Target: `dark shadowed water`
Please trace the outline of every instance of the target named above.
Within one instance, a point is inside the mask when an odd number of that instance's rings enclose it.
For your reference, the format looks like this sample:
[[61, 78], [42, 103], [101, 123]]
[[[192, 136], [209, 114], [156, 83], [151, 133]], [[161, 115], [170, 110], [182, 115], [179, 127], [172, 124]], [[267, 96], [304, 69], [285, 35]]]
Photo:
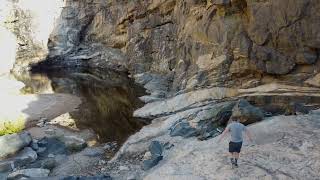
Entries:
[[76, 95], [82, 99], [82, 103], [79, 108], [79, 110], [71, 113], [72, 118], [76, 120], [76, 124], [78, 128], [90, 128], [94, 130], [98, 136], [99, 141], [103, 142], [114, 141], [122, 142], [126, 140], [128, 136], [140, 129], [143, 125], [142, 120], [132, 117], [133, 111], [144, 104], [137, 97], [144, 95], [144, 89], [135, 84], [128, 76], [126, 73], [121, 73], [96, 69], [91, 71], [79, 69], [73, 69], [56, 70], [44, 73], [35, 73], [29, 74], [24, 77], [20, 76], [19, 79], [23, 81], [26, 85], [23, 91], [26, 93], [42, 93], [48, 91], [52, 91], [55, 93], [66, 93]]

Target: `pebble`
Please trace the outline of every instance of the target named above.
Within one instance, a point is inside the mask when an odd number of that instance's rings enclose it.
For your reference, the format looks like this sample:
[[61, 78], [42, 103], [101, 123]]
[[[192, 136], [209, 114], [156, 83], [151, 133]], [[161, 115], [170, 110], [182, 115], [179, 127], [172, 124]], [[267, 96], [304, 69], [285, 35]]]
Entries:
[[48, 154], [48, 158], [54, 158], [56, 156], [53, 154]]

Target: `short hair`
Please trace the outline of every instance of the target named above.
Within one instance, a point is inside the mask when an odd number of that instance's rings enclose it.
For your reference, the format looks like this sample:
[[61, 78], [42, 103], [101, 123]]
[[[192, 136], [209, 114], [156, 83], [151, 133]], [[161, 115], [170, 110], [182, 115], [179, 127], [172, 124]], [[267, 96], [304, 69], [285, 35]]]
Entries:
[[231, 119], [233, 121], [238, 121], [239, 117], [235, 116], [232, 116]]

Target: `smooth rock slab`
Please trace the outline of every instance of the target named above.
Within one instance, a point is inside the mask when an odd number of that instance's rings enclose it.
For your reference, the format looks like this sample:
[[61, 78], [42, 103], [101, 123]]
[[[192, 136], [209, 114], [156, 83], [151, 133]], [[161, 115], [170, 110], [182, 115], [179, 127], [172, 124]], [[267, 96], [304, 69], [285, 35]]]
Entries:
[[0, 137], [0, 159], [1, 159], [9, 155], [15, 154], [17, 152], [23, 148], [27, 146], [31, 143], [32, 139], [29, 133], [25, 132], [24, 132], [17, 134], [5, 135]]
[[38, 168], [33, 168], [31, 169], [24, 169], [16, 171], [8, 175], [8, 180], [15, 180], [15, 179], [23, 177], [28, 178], [41, 178], [48, 177], [50, 170]]

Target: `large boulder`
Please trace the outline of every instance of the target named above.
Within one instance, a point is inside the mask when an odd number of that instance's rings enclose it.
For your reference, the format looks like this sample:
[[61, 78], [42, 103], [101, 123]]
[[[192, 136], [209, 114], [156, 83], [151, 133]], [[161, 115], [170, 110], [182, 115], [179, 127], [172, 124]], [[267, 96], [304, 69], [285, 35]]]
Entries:
[[25, 132], [24, 132], [17, 134], [5, 135], [0, 137], [0, 159], [6, 157], [6, 156], [14, 154], [23, 148], [27, 146], [31, 143], [32, 139], [32, 138], [29, 133]]
[[263, 111], [259, 108], [252, 105], [247, 101], [243, 99], [240, 99], [237, 103], [233, 109], [232, 116], [232, 117], [236, 117], [241, 119], [241, 123], [248, 124], [254, 123], [262, 120], [264, 116], [264, 115]]

